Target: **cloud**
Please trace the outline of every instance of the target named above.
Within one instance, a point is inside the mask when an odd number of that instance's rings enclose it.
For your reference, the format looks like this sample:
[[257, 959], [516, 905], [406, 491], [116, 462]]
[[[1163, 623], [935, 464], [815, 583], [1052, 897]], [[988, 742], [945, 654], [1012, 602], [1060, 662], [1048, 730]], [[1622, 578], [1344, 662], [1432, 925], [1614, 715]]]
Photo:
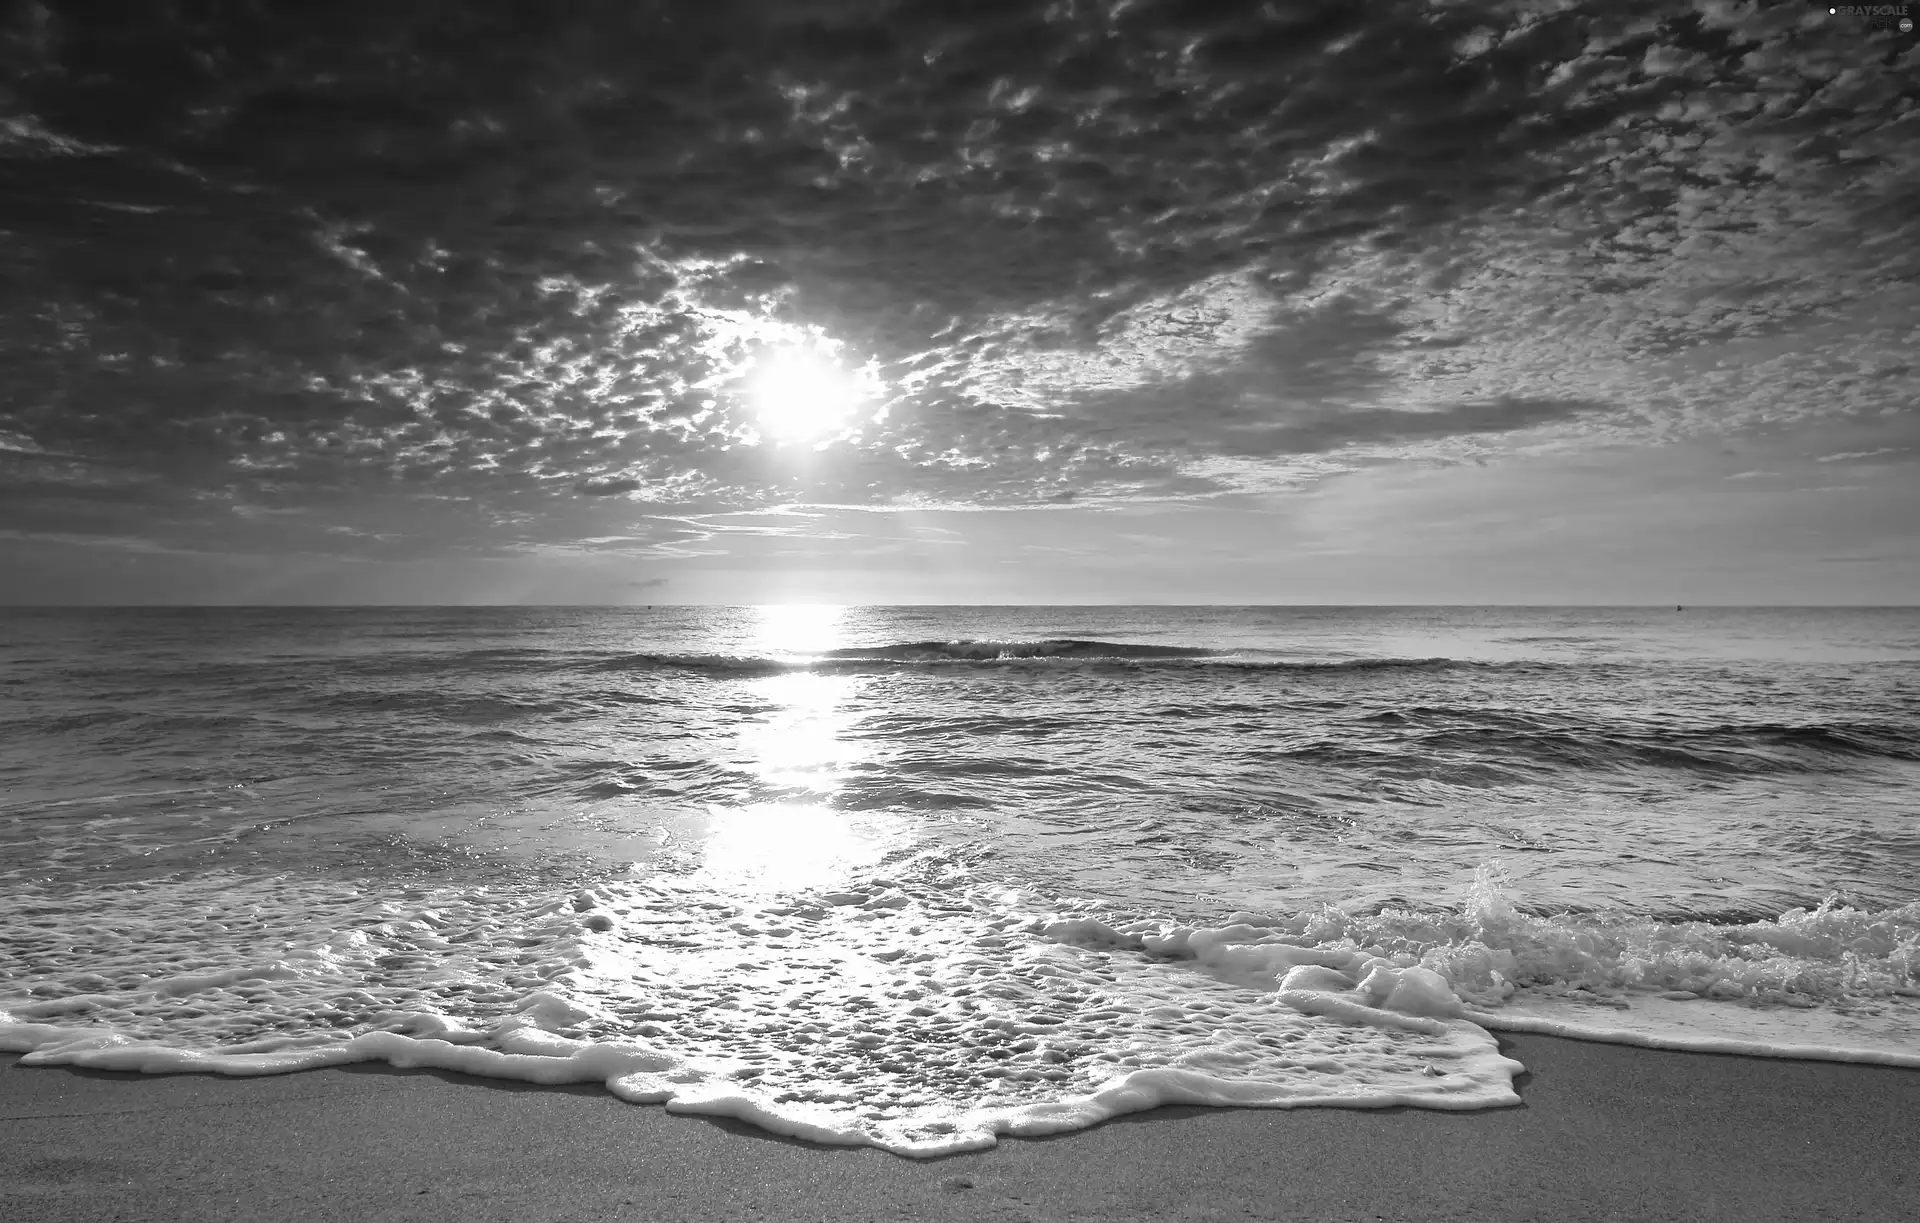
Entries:
[[1881, 447], [1870, 450], [1833, 453], [1816, 457], [1815, 461], [1823, 463], [1856, 461], [1886, 455], [1911, 453], [1911, 447]]
[[71, 456], [50, 456], [48, 451], [23, 434], [9, 431], [0, 431], [0, 453], [12, 457], [30, 456], [67, 457]]
[[597, 480], [591, 479], [579, 484], [578, 491], [583, 495], [592, 497], [613, 496], [637, 491], [643, 487], [641, 481], [632, 479], [607, 479]]
[[[717, 536], [659, 522], [786, 505], [1109, 505], [1291, 487], [1382, 461], [1469, 462], [1515, 448], [1619, 444], [1905, 410], [1919, 389], [1909, 354], [1920, 335], [1920, 221], [1909, 207], [1920, 120], [1906, 93], [1920, 53], [1796, 6], [1650, 3], [1094, 4], [947, 6], [918, 3], [653, 6], [598, 0], [550, 11], [471, 6], [425, 19], [400, 6], [179, 18], [170, 6], [134, 7], [114, 23], [51, 0], [0, 38], [15, 83], [0, 150], [35, 186], [6, 222], [15, 239], [0, 299], [0, 457], [49, 466], [0, 501], [5, 529], [135, 534], [162, 542], [377, 553], [558, 548], [617, 537], [669, 555]], [[886, 386], [871, 417], [817, 451], [764, 441], [741, 390], [746, 365], [771, 346], [829, 340]]]

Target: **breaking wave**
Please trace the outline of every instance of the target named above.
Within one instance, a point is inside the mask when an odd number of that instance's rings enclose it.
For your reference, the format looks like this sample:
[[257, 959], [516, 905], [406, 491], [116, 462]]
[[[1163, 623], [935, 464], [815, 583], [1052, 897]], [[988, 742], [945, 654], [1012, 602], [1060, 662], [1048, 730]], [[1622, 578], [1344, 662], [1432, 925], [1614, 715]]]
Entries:
[[817, 654], [798, 654], [786, 657], [700, 653], [632, 653], [604, 659], [594, 664], [597, 669], [616, 672], [666, 669], [710, 672], [726, 675], [757, 675], [799, 670], [833, 671], [851, 669], [926, 667], [947, 664], [978, 666], [1014, 664], [1116, 664], [1133, 668], [1201, 668], [1256, 672], [1337, 673], [1387, 671], [1505, 670], [1556, 670], [1567, 663], [1466, 660], [1442, 657], [1414, 658], [1374, 657], [1309, 659], [1264, 656], [1255, 652], [1229, 652], [1202, 647], [1059, 638], [1055, 639], [922, 641], [839, 648]]

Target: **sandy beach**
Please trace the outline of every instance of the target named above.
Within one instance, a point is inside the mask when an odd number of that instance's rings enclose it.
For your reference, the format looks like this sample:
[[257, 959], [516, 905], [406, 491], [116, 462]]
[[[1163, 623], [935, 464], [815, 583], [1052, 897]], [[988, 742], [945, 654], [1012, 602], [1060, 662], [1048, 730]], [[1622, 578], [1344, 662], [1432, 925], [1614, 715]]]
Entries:
[[595, 1087], [541, 1088], [451, 1074], [362, 1067], [254, 1079], [85, 1072], [7, 1064], [0, 1072], [0, 1215], [15, 1223], [44, 1220], [463, 1219], [483, 1220], [1006, 1219], [1619, 1220], [1907, 1220], [1917, 1199], [1912, 1152], [1920, 1131], [1920, 1071], [1661, 1052], [1522, 1035], [1504, 1043], [1531, 1071], [1520, 1082], [1524, 1105], [1485, 1112], [1162, 1109], [1055, 1139], [1005, 1140], [994, 1150], [927, 1162], [788, 1141], [747, 1126], [624, 1104]]

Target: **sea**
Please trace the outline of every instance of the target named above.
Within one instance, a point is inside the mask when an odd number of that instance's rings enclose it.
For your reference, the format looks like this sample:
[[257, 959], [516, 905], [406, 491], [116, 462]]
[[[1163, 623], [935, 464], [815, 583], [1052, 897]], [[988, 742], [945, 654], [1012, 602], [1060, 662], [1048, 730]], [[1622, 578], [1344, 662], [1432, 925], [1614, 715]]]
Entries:
[[666, 606], [649, 608], [153, 608], [0, 610], [0, 1046], [32, 1064], [247, 1076], [369, 1061], [541, 1083], [595, 1082], [629, 1102], [742, 1119], [783, 1135], [926, 1157], [1078, 1128], [1160, 1104], [1478, 1109], [1519, 1103], [1505, 1031], [1670, 1048], [1920, 1066], [1920, 609]]

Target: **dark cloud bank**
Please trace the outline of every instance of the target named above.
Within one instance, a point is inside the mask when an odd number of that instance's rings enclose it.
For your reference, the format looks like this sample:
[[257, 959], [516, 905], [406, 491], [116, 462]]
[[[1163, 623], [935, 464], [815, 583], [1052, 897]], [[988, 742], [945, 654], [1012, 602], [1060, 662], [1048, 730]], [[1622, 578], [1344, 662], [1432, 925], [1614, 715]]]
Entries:
[[[0, 49], [0, 530], [19, 537], [368, 556], [622, 539], [638, 550], [687, 528], [663, 517], [782, 504], [1087, 504], [1285, 487], [1369, 462], [1467, 460], [1506, 447], [1672, 436], [1910, 409], [1920, 325], [1920, 55], [1908, 39], [1798, 4], [958, 2], [183, 3], [13, 5]], [[759, 442], [737, 386], [739, 370], [783, 329], [818, 328], [882, 380], [881, 417], [819, 450]]]

